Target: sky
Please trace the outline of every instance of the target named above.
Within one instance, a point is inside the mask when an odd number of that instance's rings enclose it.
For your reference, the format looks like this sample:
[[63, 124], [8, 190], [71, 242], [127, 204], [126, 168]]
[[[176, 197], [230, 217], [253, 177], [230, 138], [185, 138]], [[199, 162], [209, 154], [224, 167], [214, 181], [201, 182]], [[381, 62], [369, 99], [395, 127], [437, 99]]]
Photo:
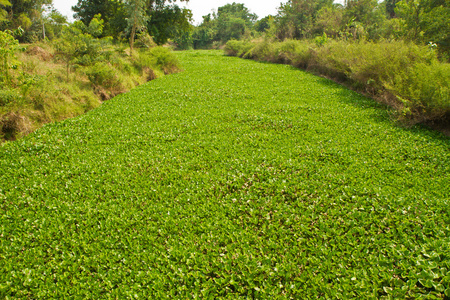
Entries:
[[[183, 2], [176, 1], [180, 6], [184, 6], [193, 12], [194, 25], [199, 25], [202, 21], [202, 16], [206, 15], [217, 9], [217, 8], [233, 2], [239, 3], [243, 3], [251, 12], [256, 14], [260, 19], [270, 14], [275, 15], [281, 2], [287, 2], [287, 0], [283, 1], [279, 0], [212, 0], [191, 0], [185, 5], [181, 5]], [[53, 0], [54, 7], [62, 14], [69, 17], [69, 20], [72, 21], [73, 12], [70, 7], [77, 5], [78, 0]]]

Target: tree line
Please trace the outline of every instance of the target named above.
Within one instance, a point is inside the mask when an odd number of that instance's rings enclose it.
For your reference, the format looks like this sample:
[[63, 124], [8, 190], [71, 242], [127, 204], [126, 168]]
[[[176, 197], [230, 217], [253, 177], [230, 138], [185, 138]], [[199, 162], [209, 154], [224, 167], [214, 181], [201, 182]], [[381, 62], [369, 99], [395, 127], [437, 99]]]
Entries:
[[[146, 32], [154, 39], [157, 44], [164, 44], [169, 40], [181, 35], [190, 30], [192, 14], [190, 10], [182, 8], [175, 4], [176, 0], [80, 0], [73, 8], [75, 20], [81, 22], [88, 27], [92, 20], [100, 15], [103, 25], [102, 34], [97, 38], [110, 37], [117, 41], [133, 41], [136, 34]], [[19, 27], [23, 29], [24, 33], [17, 37], [21, 42], [33, 42], [44, 39], [54, 39], [61, 35], [63, 28], [68, 25], [68, 19], [55, 9], [51, 0], [0, 0], [0, 30], [14, 30]], [[178, 0], [182, 2], [187, 0]]]
[[450, 2], [446, 0], [388, 0], [381, 2], [374, 0], [346, 0], [344, 4], [335, 3], [331, 0], [290, 0], [281, 4], [276, 15], [259, 19], [242, 4], [233, 3], [219, 8], [217, 12], [203, 17], [202, 23], [198, 26], [193, 28], [189, 36], [191, 47], [198, 48], [210, 47], [215, 44], [221, 44], [231, 39], [242, 40], [256, 38], [263, 36], [281, 41], [289, 39], [311, 39], [322, 37], [350, 40], [367, 40], [371, 41], [390, 40], [403, 40], [410, 41], [420, 44], [428, 44], [433, 47], [437, 47], [444, 58], [448, 59], [450, 51]]
[[[204, 16], [202, 22], [196, 26], [192, 25], [192, 12], [188, 9], [180, 7], [175, 0], [78, 0], [78, 4], [73, 7], [75, 20], [80, 21], [87, 27], [96, 16], [100, 15], [104, 25], [101, 37], [111, 36], [114, 40], [133, 42], [137, 34], [149, 34], [158, 45], [172, 41], [179, 49], [198, 48], [210, 48], [225, 44], [229, 40], [255, 39], [264, 36], [278, 40], [295, 39], [309, 39], [323, 36], [351, 40], [366, 40], [377, 41], [382, 39], [393, 40], [401, 39], [421, 44], [429, 44], [436, 47], [448, 59], [450, 48], [450, 2], [446, 0], [387, 0], [380, 2], [376, 0], [347, 0], [342, 4], [335, 3], [331, 0], [291, 0], [280, 4], [277, 15], [260, 18], [242, 4], [234, 2], [218, 8], [215, 12]], [[42, 39], [52, 39], [60, 34], [68, 19], [53, 8], [52, 0], [0, 0], [0, 30], [22, 28], [24, 33], [19, 39], [23, 42], [30, 42]]]

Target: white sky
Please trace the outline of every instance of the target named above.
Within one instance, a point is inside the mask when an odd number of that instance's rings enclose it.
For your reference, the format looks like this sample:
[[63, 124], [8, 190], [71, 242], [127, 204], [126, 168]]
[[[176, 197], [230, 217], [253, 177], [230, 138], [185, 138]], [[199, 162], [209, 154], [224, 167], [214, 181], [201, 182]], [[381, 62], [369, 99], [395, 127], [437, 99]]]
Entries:
[[[202, 16], [206, 15], [212, 12], [212, 10], [217, 10], [217, 8], [233, 2], [242, 3], [249, 9], [251, 13], [255, 13], [260, 19], [268, 15], [275, 15], [280, 4], [288, 1], [286, 0], [217, 0], [190, 0], [186, 5], [182, 4], [193, 12], [194, 25], [199, 25], [202, 21]], [[53, 3], [56, 9], [64, 15], [69, 17], [69, 20], [72, 21], [73, 12], [70, 7], [77, 5], [78, 0], [53, 0]], [[343, 0], [338, 0], [334, 2], [341, 2], [342, 4]], [[176, 1], [179, 5], [184, 2]]]

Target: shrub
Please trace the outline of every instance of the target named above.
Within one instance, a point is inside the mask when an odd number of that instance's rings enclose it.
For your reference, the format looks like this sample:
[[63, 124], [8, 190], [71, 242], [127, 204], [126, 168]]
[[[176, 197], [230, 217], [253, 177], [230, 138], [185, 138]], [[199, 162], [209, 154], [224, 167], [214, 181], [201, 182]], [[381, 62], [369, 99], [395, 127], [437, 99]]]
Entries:
[[158, 46], [157, 45], [154, 41], [152, 37], [146, 32], [142, 32], [137, 35], [137, 38], [134, 45], [137, 48], [142, 48], [146, 49], [154, 47]]
[[282, 63], [291, 64], [297, 67], [305, 68], [308, 66], [311, 55], [310, 54], [310, 45], [307, 41], [287, 40], [278, 45], [277, 50], [278, 62]]
[[97, 62], [92, 66], [86, 68], [85, 72], [88, 77], [90, 81], [94, 86], [95, 92], [100, 96], [102, 100], [107, 100], [125, 91], [121, 78], [117, 74], [117, 70], [111, 65], [104, 62]]
[[266, 41], [257, 44], [243, 56], [246, 58], [250, 58], [262, 61], [277, 62], [276, 53], [274, 45]]
[[96, 86], [100, 86], [106, 88], [110, 88], [121, 84], [116, 74], [116, 70], [110, 65], [106, 63], [102, 62], [97, 62], [91, 67], [87, 68], [85, 72], [89, 79], [91, 83], [92, 83]]
[[243, 57], [254, 45], [251, 43], [244, 41], [231, 40], [226, 43], [226, 44], [224, 48], [225, 54], [229, 56], [236, 56]]
[[395, 95], [403, 103], [403, 107], [401, 111], [403, 117], [413, 122], [422, 122], [432, 120], [442, 120], [450, 117], [450, 64], [442, 64], [435, 62], [428, 64], [421, 62], [406, 69], [395, 77], [390, 83], [385, 83], [388, 90]]
[[180, 64], [178, 59], [173, 52], [169, 48], [158, 46], [148, 50], [148, 54], [150, 57], [150, 63], [149, 67], [152, 66], [156, 67], [162, 71], [166, 74], [170, 74], [175, 73], [180, 71]]
[[0, 31], [0, 83], [3, 82], [10, 83], [11, 77], [10, 70], [17, 68], [17, 63], [15, 59], [15, 53], [19, 47], [19, 43], [13, 36], [11, 32], [4, 31]]

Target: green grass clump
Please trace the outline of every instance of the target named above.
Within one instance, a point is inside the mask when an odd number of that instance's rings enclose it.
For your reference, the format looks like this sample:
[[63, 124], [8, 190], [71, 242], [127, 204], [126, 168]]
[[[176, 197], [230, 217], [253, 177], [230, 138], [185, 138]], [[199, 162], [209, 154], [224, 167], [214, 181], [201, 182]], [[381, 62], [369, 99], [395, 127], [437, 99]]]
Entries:
[[245, 54], [251, 49], [252, 49], [254, 45], [252, 43], [245, 41], [231, 40], [226, 43], [226, 44], [224, 48], [225, 54], [229, 56], [236, 56], [241, 57]]
[[373, 101], [332, 82], [286, 65], [268, 64], [222, 56], [220, 51], [178, 53], [186, 72], [163, 77], [120, 95], [79, 117], [47, 125], [19, 141], [5, 143], [0, 150], [0, 298], [21, 299], [77, 298], [98, 299], [186, 299], [195, 298], [218, 299], [421, 299], [444, 299], [450, 296], [450, 184], [450, 139], [416, 125], [408, 129], [393, 126], [387, 110]]
[[[231, 43], [237, 56], [254, 59], [260, 61], [288, 64], [315, 72], [346, 84], [360, 91], [365, 92], [397, 109], [399, 118], [409, 123], [441, 121], [450, 118], [450, 103], [448, 86], [450, 73], [449, 63], [440, 63], [434, 50], [426, 47], [400, 41], [384, 41], [376, 43], [368, 42], [355, 42], [327, 40], [322, 43], [314, 43], [310, 41], [298, 41], [289, 40], [282, 42], [274, 43], [266, 41], [258, 43], [235, 42]], [[233, 55], [233, 53], [225, 50], [226, 54]]]

